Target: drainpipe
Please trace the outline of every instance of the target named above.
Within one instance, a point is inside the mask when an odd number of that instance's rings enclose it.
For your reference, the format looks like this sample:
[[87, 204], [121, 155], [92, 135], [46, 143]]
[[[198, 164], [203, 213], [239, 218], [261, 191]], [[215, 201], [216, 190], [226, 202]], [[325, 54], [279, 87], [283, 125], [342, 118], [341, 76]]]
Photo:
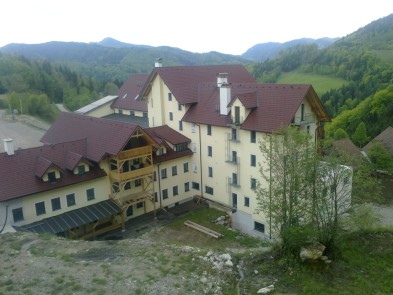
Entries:
[[6, 206], [6, 211], [4, 224], [0, 231], [0, 235], [2, 233], [7, 223], [8, 213], [8, 203]]
[[203, 197], [203, 177], [202, 160], [202, 150], [201, 133], [201, 126], [199, 124], [195, 124], [198, 126], [199, 130], [199, 142], [200, 158], [200, 178], [201, 188], [200, 187], [201, 194], [202, 199]]
[[158, 192], [160, 204], [160, 209], [162, 209], [162, 205], [161, 190], [161, 185], [160, 181], [161, 177], [160, 172], [160, 162], [157, 166], [158, 171], [157, 175], [158, 179], [158, 190], [159, 190]]

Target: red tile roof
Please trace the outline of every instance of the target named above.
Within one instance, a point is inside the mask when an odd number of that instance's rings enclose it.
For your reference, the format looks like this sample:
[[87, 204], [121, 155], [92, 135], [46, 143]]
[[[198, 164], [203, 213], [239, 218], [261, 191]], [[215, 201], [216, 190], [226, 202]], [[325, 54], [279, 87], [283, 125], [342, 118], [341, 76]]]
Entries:
[[173, 145], [179, 144], [182, 143], [188, 143], [192, 140], [185, 136], [166, 125], [162, 125], [164, 126], [150, 127], [152, 128], [143, 129], [154, 138], [157, 138], [157, 141], [165, 140]]
[[150, 74], [134, 74], [129, 76], [118, 92], [118, 98], [115, 99], [111, 106], [112, 108], [116, 108], [146, 112], [147, 112], [147, 102], [138, 98], [140, 93], [148, 78]]
[[[228, 83], [235, 83], [239, 82], [248, 83], [257, 83], [251, 75], [245, 68], [243, 65], [212, 65], [210, 66], [190, 66], [168, 67], [158, 67], [154, 68], [148, 80], [149, 83], [155, 78], [157, 74], [161, 77], [164, 82], [169, 88], [172, 93], [180, 104], [186, 104], [198, 102], [198, 92], [199, 84], [205, 82], [216, 82], [218, 73], [228, 73]], [[141, 94], [145, 94], [149, 86], [147, 82]]]
[[[241, 126], [242, 129], [264, 132], [272, 132], [278, 129], [281, 125], [288, 126], [291, 122], [302, 101], [305, 99], [313, 100], [313, 104], [320, 106], [320, 102], [314, 91], [310, 85], [273, 84], [241, 83], [235, 83], [231, 85], [231, 95], [232, 101], [229, 105], [237, 98], [241, 101], [246, 108], [251, 109], [250, 113]], [[220, 115], [219, 110], [219, 89], [211, 83], [201, 83], [199, 89], [199, 96], [198, 103], [191, 106], [183, 118], [184, 121], [221, 126], [227, 126], [231, 120], [230, 116]], [[319, 119], [323, 120], [330, 120], [323, 108], [319, 108]]]
[[[73, 172], [67, 169], [65, 161], [67, 153], [70, 151], [80, 154], [84, 152], [86, 143], [85, 140], [75, 141], [26, 149], [16, 150], [14, 155], [10, 156], [5, 153], [0, 153], [0, 201], [4, 201], [37, 193], [47, 191], [101, 177], [107, 174], [96, 165], [92, 166], [90, 171], [83, 175], [74, 175]], [[61, 169], [61, 178], [55, 183], [43, 182], [41, 178], [37, 176], [37, 173], [43, 175], [48, 167], [53, 165]]]
[[53, 144], [84, 139], [86, 140], [86, 158], [98, 163], [105, 155], [116, 155], [122, 150], [136, 130], [141, 128], [138, 126], [133, 124], [105, 119], [86, 116], [73, 113], [61, 113], [54, 123], [41, 139], [44, 144]]

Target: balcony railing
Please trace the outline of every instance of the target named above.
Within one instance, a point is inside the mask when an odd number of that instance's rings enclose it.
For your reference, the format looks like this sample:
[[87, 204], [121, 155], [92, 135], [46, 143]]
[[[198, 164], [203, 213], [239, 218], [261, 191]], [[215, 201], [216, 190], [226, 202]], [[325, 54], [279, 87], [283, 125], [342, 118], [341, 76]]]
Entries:
[[135, 148], [128, 150], [123, 151], [121, 152], [117, 155], [117, 159], [120, 160], [131, 159], [141, 157], [146, 155], [150, 155], [152, 152], [152, 147], [150, 146], [142, 146], [144, 147]]
[[315, 115], [316, 114], [310, 113], [303, 116], [304, 117], [300, 116], [295, 116], [292, 121], [291, 123], [294, 125], [298, 126], [307, 125], [305, 124], [315, 123], [316, 120]]
[[150, 165], [149, 166], [130, 171], [126, 172], [121, 172], [121, 170], [119, 174], [117, 170], [111, 170], [110, 173], [110, 178], [115, 179], [121, 181], [131, 180], [135, 179], [139, 179], [146, 175], [151, 175], [153, 172], [153, 167], [154, 166]]

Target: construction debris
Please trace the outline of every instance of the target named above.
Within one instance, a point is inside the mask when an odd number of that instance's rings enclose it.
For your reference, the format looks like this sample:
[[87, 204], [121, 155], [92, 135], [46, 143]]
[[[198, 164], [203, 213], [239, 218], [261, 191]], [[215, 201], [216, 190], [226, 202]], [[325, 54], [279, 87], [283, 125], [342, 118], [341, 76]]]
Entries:
[[215, 238], [219, 238], [224, 236], [223, 235], [217, 232], [207, 228], [203, 226], [189, 220], [188, 220], [184, 222], [184, 226], [185, 225], [191, 228], [195, 229], [199, 231], [207, 234]]

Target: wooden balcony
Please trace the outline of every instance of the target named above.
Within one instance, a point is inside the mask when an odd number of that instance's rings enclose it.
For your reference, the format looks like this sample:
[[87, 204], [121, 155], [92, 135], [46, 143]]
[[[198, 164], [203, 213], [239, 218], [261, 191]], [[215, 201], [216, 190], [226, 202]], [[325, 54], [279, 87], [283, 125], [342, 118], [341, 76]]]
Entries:
[[144, 147], [135, 148], [130, 150], [126, 150], [119, 153], [116, 158], [118, 159], [116, 160], [127, 160], [135, 158], [138, 158], [146, 156], [150, 156], [152, 152], [152, 147], [150, 146], [142, 146]]
[[114, 170], [110, 171], [110, 178], [113, 179], [117, 180], [121, 182], [131, 180], [139, 179], [147, 175], [151, 175], [153, 172], [153, 165], [149, 165], [149, 166], [130, 171], [126, 172], [120, 173], [119, 174], [117, 170]]

